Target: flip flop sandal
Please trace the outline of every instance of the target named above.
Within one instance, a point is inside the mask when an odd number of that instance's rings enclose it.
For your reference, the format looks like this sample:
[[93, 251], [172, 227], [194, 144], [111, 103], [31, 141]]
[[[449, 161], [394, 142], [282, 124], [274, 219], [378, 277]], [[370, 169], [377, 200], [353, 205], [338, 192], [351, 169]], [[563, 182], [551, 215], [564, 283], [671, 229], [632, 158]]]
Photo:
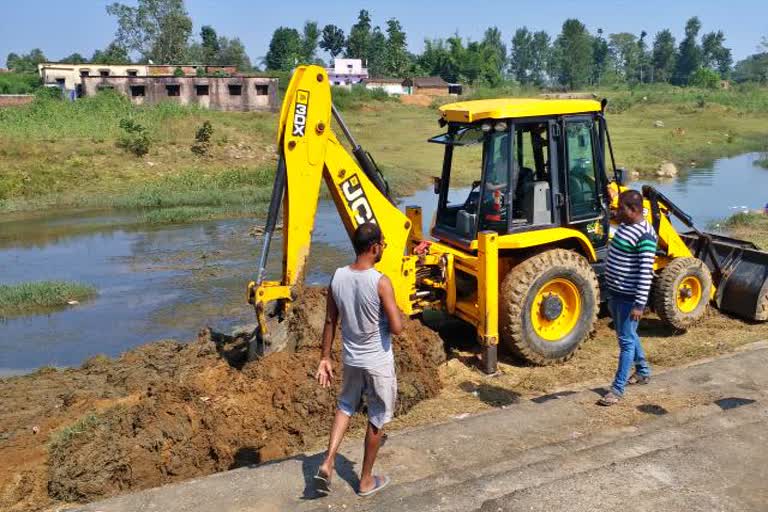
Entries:
[[368, 491], [364, 492], [358, 492], [358, 496], [362, 497], [366, 497], [376, 493], [386, 487], [391, 481], [389, 477], [385, 476], [381, 477], [377, 476], [374, 476], [375, 484], [374, 488]]
[[314, 477], [314, 484], [315, 490], [319, 493], [325, 494], [329, 494], [331, 490], [331, 477], [323, 475], [319, 470]]

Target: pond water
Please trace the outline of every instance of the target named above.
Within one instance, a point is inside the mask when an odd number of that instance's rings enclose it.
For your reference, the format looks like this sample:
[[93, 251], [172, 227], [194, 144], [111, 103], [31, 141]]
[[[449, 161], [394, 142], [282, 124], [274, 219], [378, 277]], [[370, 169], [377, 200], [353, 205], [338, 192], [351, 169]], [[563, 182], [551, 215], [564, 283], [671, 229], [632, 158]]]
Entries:
[[[102, 353], [113, 357], [137, 345], [164, 338], [192, 339], [200, 328], [206, 325], [225, 332], [237, 325], [254, 322], [253, 311], [244, 301], [245, 284], [253, 275], [262, 241], [247, 234], [258, 221], [251, 219], [211, 221], [188, 225], [156, 227], [124, 227], [136, 219], [134, 214], [115, 215], [94, 212], [0, 221], [0, 283], [6, 284], [33, 280], [62, 279], [88, 283], [99, 289], [97, 299], [55, 313], [0, 319], [0, 375], [22, 373], [44, 365], [72, 366], [81, 364], [85, 358]], [[715, 161], [712, 166], [692, 169], [669, 181], [652, 183], [692, 216], [701, 228], [742, 208], [761, 209], [768, 201], [768, 170], [752, 165], [758, 154], [749, 154]], [[333, 269], [349, 261], [351, 246], [333, 205], [325, 200], [319, 205], [307, 278], [310, 284], [326, 284]], [[438, 200], [430, 188], [399, 200], [401, 207], [410, 204], [422, 205], [426, 233]], [[276, 239], [268, 272], [275, 277], [279, 271], [280, 238]], [[456, 192], [464, 198], [466, 188]]]
[[692, 217], [699, 228], [708, 228], [713, 224], [739, 211], [762, 209], [768, 204], [768, 169], [755, 165], [755, 161], [761, 157], [761, 153], [749, 153], [733, 157], [720, 159], [709, 165], [686, 170], [677, 177], [654, 182], [645, 180], [641, 183], [630, 184], [631, 187], [639, 189], [643, 183], [652, 184]]

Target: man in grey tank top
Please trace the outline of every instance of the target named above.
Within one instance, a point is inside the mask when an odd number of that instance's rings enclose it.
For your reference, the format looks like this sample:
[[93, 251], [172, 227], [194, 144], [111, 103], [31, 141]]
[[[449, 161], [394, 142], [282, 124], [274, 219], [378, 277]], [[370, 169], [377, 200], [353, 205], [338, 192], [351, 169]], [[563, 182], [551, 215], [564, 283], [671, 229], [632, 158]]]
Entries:
[[389, 482], [389, 477], [373, 475], [372, 470], [383, 435], [383, 426], [393, 418], [397, 388], [391, 335], [402, 332], [402, 320], [396, 304], [393, 288], [390, 280], [373, 267], [380, 260], [386, 246], [379, 226], [371, 223], [359, 225], [352, 238], [357, 260], [352, 264], [336, 270], [329, 287], [322, 344], [322, 357], [315, 377], [323, 387], [329, 387], [333, 380], [331, 350], [339, 316], [341, 321], [343, 372], [343, 381], [326, 456], [315, 477], [316, 489], [323, 493], [329, 493], [336, 455], [352, 416], [358, 410], [364, 395], [368, 408], [368, 427], [366, 432], [364, 457], [358, 492], [362, 496], [368, 496], [384, 488]]

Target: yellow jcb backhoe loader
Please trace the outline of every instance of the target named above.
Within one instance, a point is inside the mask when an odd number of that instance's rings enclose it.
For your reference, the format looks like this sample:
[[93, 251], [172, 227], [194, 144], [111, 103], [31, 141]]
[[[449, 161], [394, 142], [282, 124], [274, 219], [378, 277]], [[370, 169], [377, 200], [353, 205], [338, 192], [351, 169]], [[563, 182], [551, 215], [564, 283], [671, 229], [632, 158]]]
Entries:
[[[437, 208], [429, 237], [422, 233], [422, 209], [416, 205], [399, 211], [375, 162], [357, 143], [332, 104], [331, 86], [324, 68], [303, 65], [295, 71], [284, 97], [277, 134], [279, 157], [258, 273], [248, 287], [248, 301], [255, 306], [259, 326], [251, 348], [255, 354], [282, 348], [281, 322], [300, 292], [310, 245], [321, 183], [324, 179], [345, 229], [350, 235], [361, 222], [375, 222], [381, 226], [387, 246], [377, 268], [391, 279], [399, 308], [410, 317], [435, 308], [465, 320], [476, 327], [485, 372], [495, 372], [498, 343], [537, 365], [567, 361], [593, 330], [600, 304], [600, 283], [611, 230], [611, 207], [623, 185], [626, 172], [616, 169], [605, 117], [605, 102], [580, 99], [503, 99], [460, 102], [441, 107], [439, 123], [445, 132], [428, 141], [445, 146], [441, 177], [435, 178]], [[699, 321], [711, 300], [722, 310], [753, 320], [768, 320], [768, 255], [749, 243], [696, 231], [689, 217], [653, 188], [643, 187], [647, 217], [660, 237], [651, 307], [669, 324], [681, 330]], [[478, 178], [469, 189], [451, 183], [454, 154], [475, 145]], [[266, 262], [281, 205], [283, 214], [283, 268], [280, 281], [265, 281]], [[352, 148], [351, 155], [331, 128], [332, 116]], [[693, 231], [680, 235], [670, 222], [673, 215]], [[606, 173], [606, 149], [614, 167], [611, 181]]]

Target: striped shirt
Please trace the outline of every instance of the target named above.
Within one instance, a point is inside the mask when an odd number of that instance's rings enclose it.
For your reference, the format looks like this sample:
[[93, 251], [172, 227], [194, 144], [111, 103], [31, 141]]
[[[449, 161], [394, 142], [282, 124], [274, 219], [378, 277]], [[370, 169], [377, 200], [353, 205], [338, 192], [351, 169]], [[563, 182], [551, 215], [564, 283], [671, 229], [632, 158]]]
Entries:
[[646, 220], [633, 224], [621, 224], [615, 233], [610, 243], [606, 264], [605, 277], [605, 283], [611, 294], [621, 296], [633, 301], [636, 307], [645, 307], [652, 284], [653, 276], [653, 266], [657, 244], [656, 234]]

